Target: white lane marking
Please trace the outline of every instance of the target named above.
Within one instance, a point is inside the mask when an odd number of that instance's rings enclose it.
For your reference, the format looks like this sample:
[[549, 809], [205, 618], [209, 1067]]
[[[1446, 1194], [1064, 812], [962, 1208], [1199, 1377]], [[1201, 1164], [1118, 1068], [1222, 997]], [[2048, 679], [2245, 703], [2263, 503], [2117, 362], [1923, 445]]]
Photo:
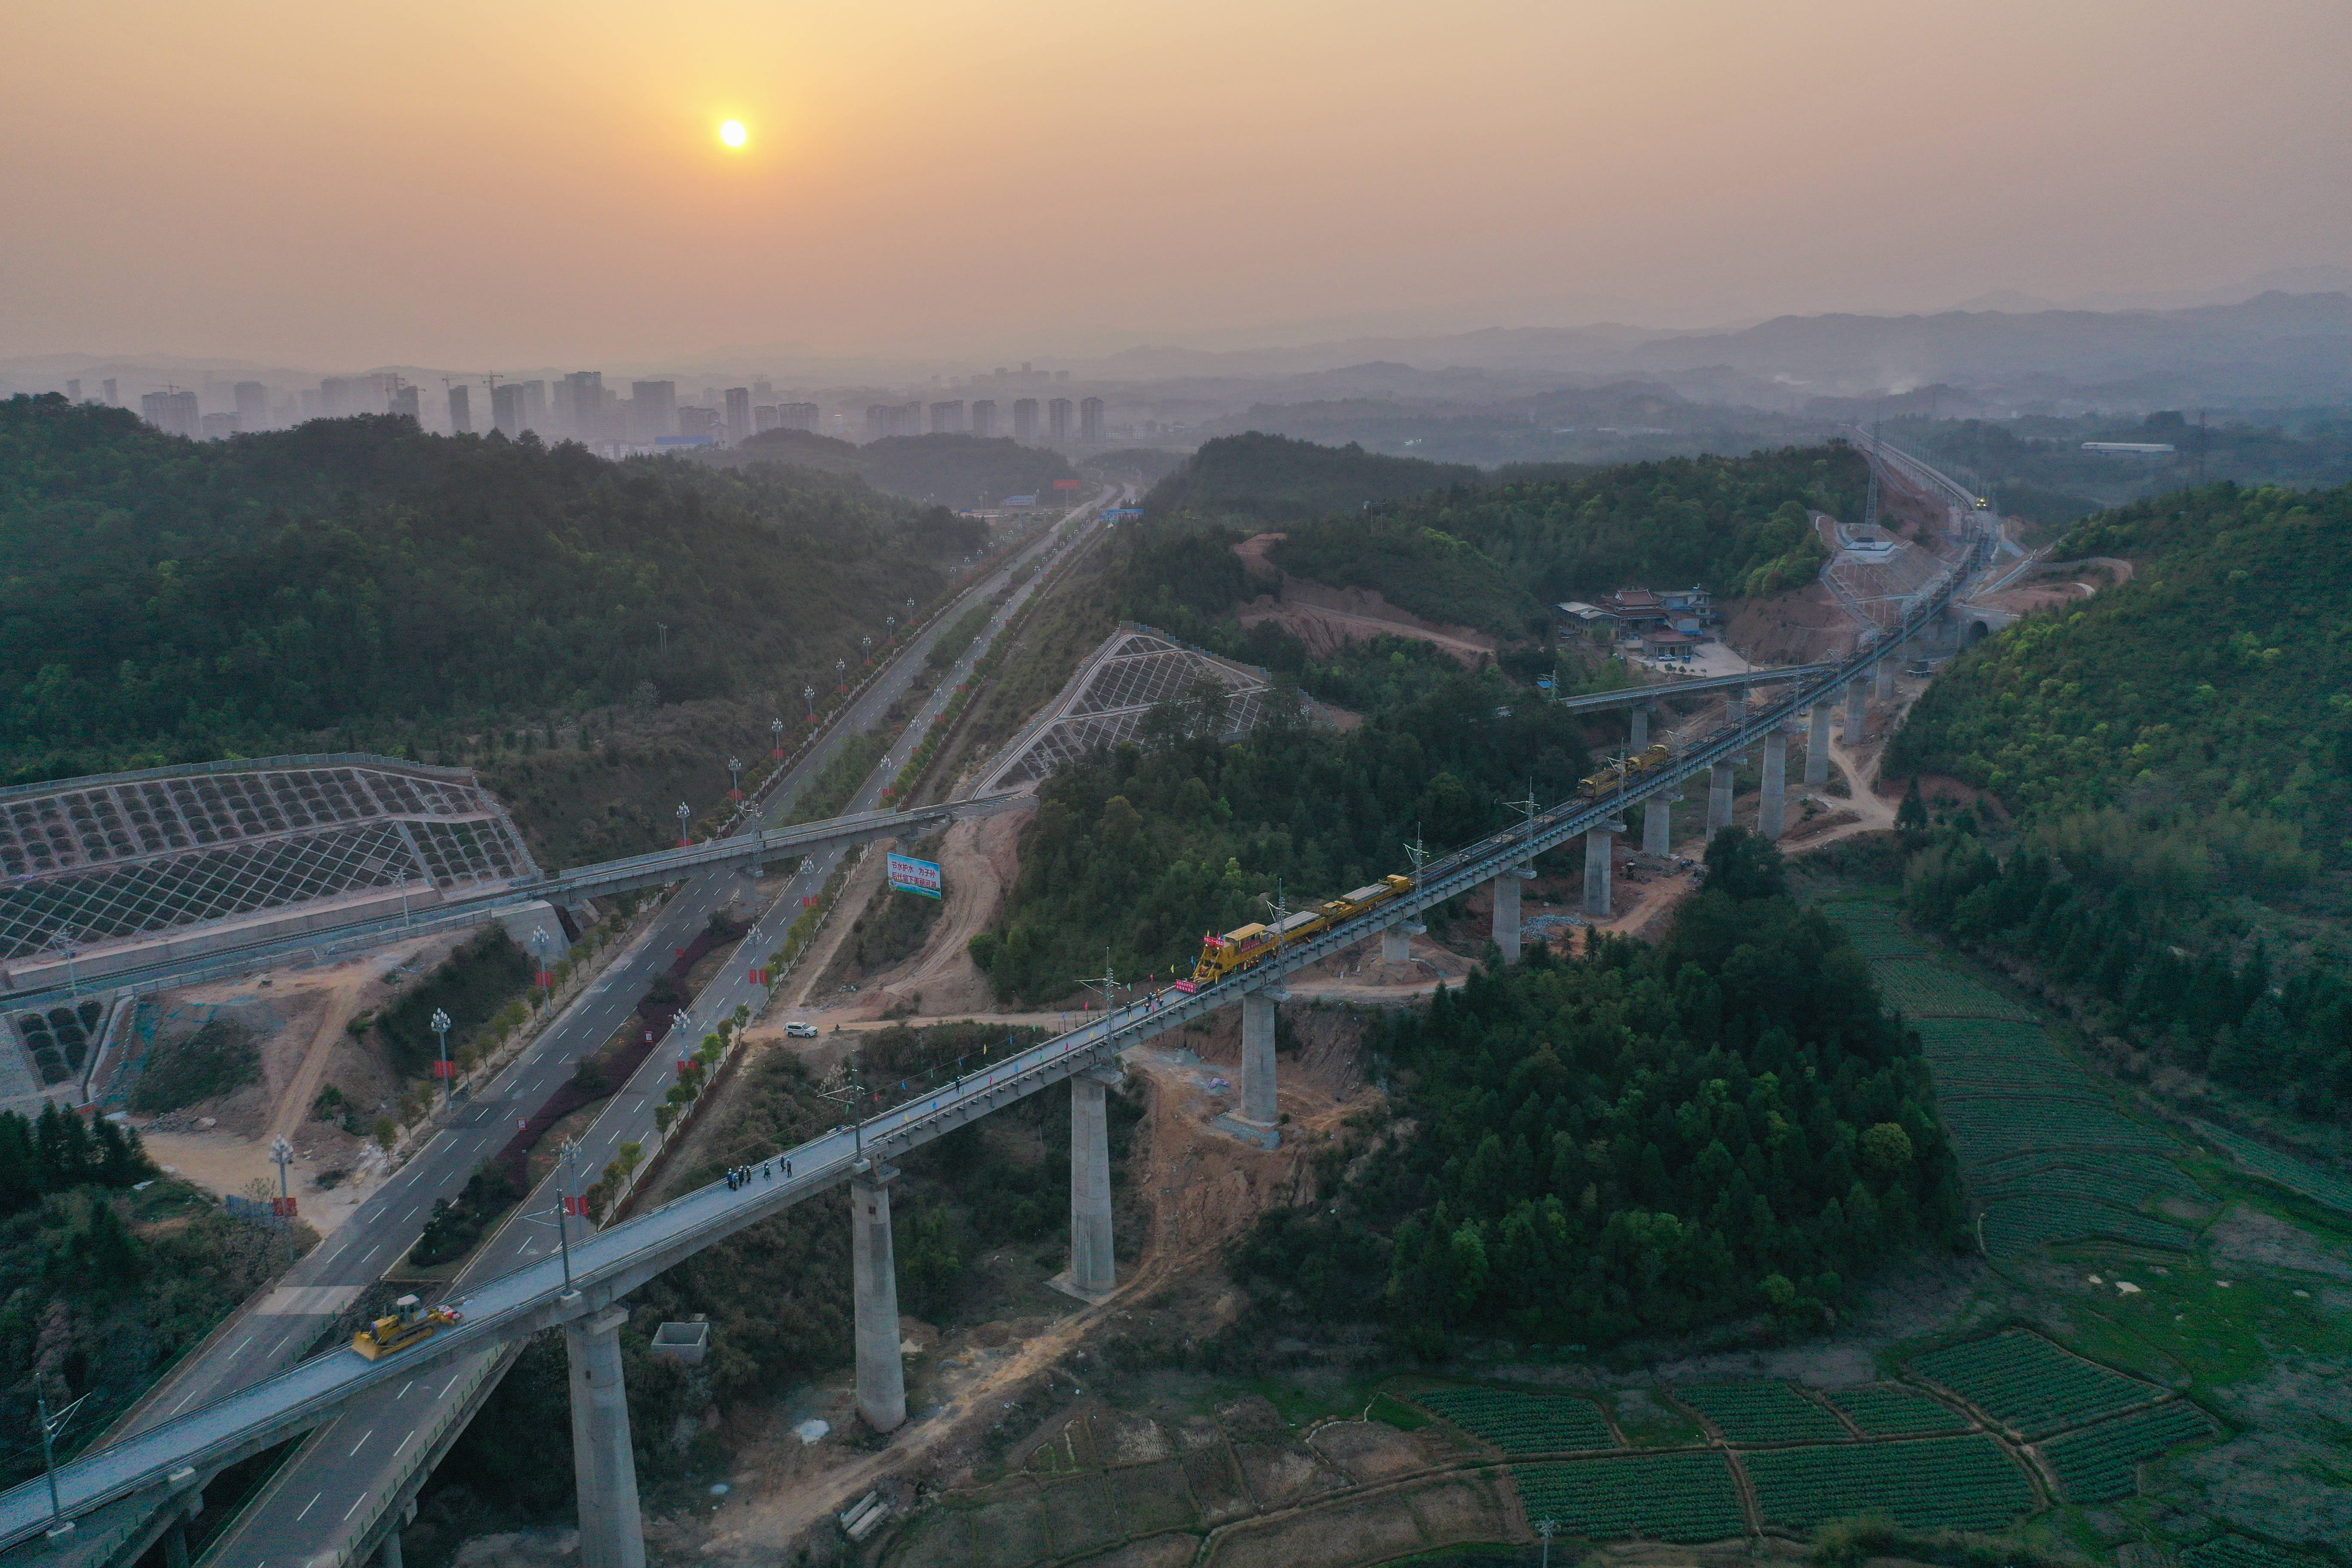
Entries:
[[396, 1458], [399, 1454], [414, 1437], [415, 1434], [413, 1427], [402, 1439], [401, 1443], [395, 1447], [394, 1456]]
[[367, 1500], [368, 1492], [363, 1489], [360, 1495], [347, 1510], [343, 1518], [346, 1521], [357, 1509]]
[[314, 1495], [297, 1516], [298, 1521], [307, 1514], [324, 1493], [321, 1491]]
[[373, 1436], [373, 1428], [369, 1428], [354, 1445], [348, 1457], [354, 1456], [359, 1452]]
[[436, 1400], [446, 1396], [461, 1373], [453, 1373], [452, 1377], [446, 1383], [443, 1389], [435, 1396]]
[[395, 1396], [395, 1400], [404, 1397], [405, 1394], [415, 1386], [415, 1380], [411, 1380], [405, 1384]]

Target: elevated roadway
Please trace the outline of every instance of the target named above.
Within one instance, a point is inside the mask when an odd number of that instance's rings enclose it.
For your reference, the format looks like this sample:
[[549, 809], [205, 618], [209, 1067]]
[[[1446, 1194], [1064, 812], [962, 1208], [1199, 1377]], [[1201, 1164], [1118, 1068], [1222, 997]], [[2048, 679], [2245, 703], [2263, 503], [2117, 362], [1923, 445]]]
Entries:
[[[1255, 968], [1188, 996], [1173, 993], [1103, 1016], [938, 1091], [788, 1150], [793, 1173], [733, 1190], [719, 1183], [583, 1239], [564, 1261], [546, 1255], [469, 1290], [465, 1322], [400, 1355], [372, 1363], [345, 1348], [330, 1352], [66, 1464], [53, 1478], [67, 1514], [83, 1515], [118, 1498], [163, 1499], [229, 1464], [322, 1424], [379, 1390], [413, 1390], [457, 1376], [457, 1363], [549, 1327], [588, 1320], [682, 1258], [784, 1208], [886, 1166], [889, 1159], [1015, 1100], [1109, 1061], [1119, 1051], [1237, 1001], [1302, 967], [1319, 962], [1589, 832], [1607, 835], [1626, 808], [1734, 759], [1865, 676], [1883, 654], [1868, 648], [1696, 742], [1662, 766], [1598, 801], [1572, 800], [1423, 867], [1408, 894], [1278, 953]], [[0, 1494], [0, 1546], [38, 1536], [50, 1519], [49, 1493], [37, 1481]], [[1893, 629], [1896, 643], [1919, 634], [1978, 567], [1983, 544], [1972, 542], [1969, 552]], [[353, 1510], [391, 1501], [379, 1492], [352, 1500]]]

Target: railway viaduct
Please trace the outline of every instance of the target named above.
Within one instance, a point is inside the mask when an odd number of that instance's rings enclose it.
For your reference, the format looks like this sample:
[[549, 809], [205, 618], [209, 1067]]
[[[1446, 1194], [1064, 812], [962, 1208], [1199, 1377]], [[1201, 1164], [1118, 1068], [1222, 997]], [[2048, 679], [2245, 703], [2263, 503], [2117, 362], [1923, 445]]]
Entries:
[[[640, 1568], [645, 1560], [617, 1337], [627, 1293], [696, 1251], [817, 1194], [846, 1187], [852, 1229], [857, 1405], [872, 1426], [888, 1432], [907, 1417], [889, 1215], [897, 1157], [1013, 1101], [1066, 1080], [1072, 1084], [1071, 1286], [1097, 1299], [1114, 1289], [1105, 1096], [1121, 1051], [1224, 1006], [1241, 1006], [1244, 1028], [1240, 1131], [1271, 1147], [1278, 1142], [1273, 1019], [1283, 978], [1376, 935], [1392, 945], [1422, 912], [1486, 883], [1495, 889], [1493, 935], [1507, 963], [1519, 953], [1518, 891], [1537, 856], [1580, 837], [1587, 845], [1588, 894], [1606, 895], [1610, 845], [1631, 805], [1660, 812], [1671, 792], [1706, 773], [1711, 827], [1728, 822], [1730, 771], [1754, 748], [1763, 751], [1766, 834], [1778, 835], [1789, 723], [1807, 712], [1821, 742], [1839, 703], [1855, 726], [1888, 658], [1945, 608], [1985, 554], [1982, 540], [1878, 645], [1838, 664], [1784, 673], [1774, 692], [1759, 676], [1736, 684], [1727, 722], [1600, 801], [1572, 800], [1421, 868], [1409, 893], [1190, 996], [1169, 992], [1103, 1015], [987, 1068], [784, 1152], [748, 1185], [714, 1184], [582, 1238], [568, 1250], [491, 1281], [467, 1299], [465, 1321], [416, 1348], [373, 1363], [346, 1348], [320, 1354], [227, 1397], [60, 1466], [51, 1479], [0, 1493], [0, 1542], [14, 1562], [94, 1568], [121, 1563], [163, 1534], [173, 1568], [186, 1560], [172, 1544], [205, 1484], [224, 1468], [327, 1422], [347, 1403], [376, 1386], [501, 1349], [550, 1327], [564, 1331], [571, 1372], [573, 1449], [583, 1561], [590, 1568]], [[759, 846], [723, 840], [550, 880], [647, 886], [713, 858], [799, 852], [796, 835], [863, 833], [875, 825], [846, 820], [762, 836]], [[306, 1568], [338, 1568], [378, 1549], [394, 1568], [408, 1496], [381, 1496], [360, 1531], [306, 1561]], [[411, 1496], [425, 1474], [423, 1451], [398, 1488]], [[1579, 706], [1627, 705], [1642, 697], [1613, 695]], [[875, 814], [903, 828], [910, 814]]]

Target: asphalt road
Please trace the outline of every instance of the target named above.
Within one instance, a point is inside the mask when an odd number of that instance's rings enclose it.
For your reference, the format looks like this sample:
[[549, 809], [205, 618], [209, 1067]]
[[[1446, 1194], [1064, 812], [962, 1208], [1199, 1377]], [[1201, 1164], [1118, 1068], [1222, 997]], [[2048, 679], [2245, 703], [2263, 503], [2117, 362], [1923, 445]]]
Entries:
[[[362, 1530], [376, 1511], [370, 1501], [421, 1481], [414, 1473], [449, 1398], [461, 1399], [499, 1350], [469, 1354], [429, 1377], [370, 1390], [314, 1434], [205, 1554], [204, 1563], [243, 1568], [294, 1568]], [[434, 1194], [457, 1186], [570, 1072], [580, 1057], [607, 1042], [650, 983], [717, 910], [748, 894], [751, 884], [739, 872], [713, 870], [681, 885], [646, 935], [547, 1031], [528, 1084], [488, 1089], [471, 1112], [483, 1125], [447, 1131], [434, 1142], [449, 1149], [434, 1165], [438, 1180], [404, 1183], [373, 1224], [366, 1208], [345, 1223], [350, 1238], [327, 1265], [339, 1281], [372, 1281], [415, 1240]], [[1092, 526], [1105, 498], [1097, 497], [1068, 540], [1044, 539], [966, 595], [991, 597], [1032, 559], [1042, 564], [937, 687], [868, 775], [843, 814], [871, 810], [1003, 626]], [[674, 1035], [688, 1050], [740, 1004], [761, 1011], [767, 994], [750, 980], [751, 964], [779, 949], [805, 897], [818, 893], [847, 851], [837, 848], [808, 858], [691, 1005], [688, 1025]], [[582, 1183], [592, 1181], [625, 1142], [648, 1141], [679, 1054], [665, 1047], [650, 1056], [582, 1135], [576, 1166]], [[548, 1177], [467, 1262], [447, 1294], [454, 1300], [478, 1286], [556, 1252], [560, 1170]], [[960, 607], [939, 616], [866, 690], [835, 729], [839, 738], [871, 731], [911, 686], [937, 639], [960, 617]], [[326, 1321], [313, 1315], [305, 1337], [273, 1363], [225, 1366], [211, 1384], [225, 1394], [287, 1364]], [[805, 760], [762, 815], [774, 826], [835, 748], [830, 744]], [[572, 1221], [572, 1242], [581, 1244], [585, 1222]]]

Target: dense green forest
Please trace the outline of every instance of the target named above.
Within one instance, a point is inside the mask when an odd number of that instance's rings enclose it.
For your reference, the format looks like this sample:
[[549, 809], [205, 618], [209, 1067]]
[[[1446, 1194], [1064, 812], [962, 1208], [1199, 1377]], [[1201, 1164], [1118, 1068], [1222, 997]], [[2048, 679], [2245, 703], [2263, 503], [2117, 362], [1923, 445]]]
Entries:
[[0, 1112], [0, 1365], [10, 1369], [0, 1388], [0, 1486], [39, 1474], [36, 1384], [55, 1410], [88, 1396], [58, 1444], [62, 1454], [77, 1451], [115, 1419], [178, 1354], [296, 1255], [294, 1233], [228, 1216], [206, 1194], [159, 1175], [133, 1131], [50, 1107], [37, 1121]]
[[1377, 589], [1391, 602], [1438, 620], [1517, 637], [1545, 625], [1549, 603], [1634, 584], [1661, 587], [1703, 583], [1721, 595], [1774, 592], [1801, 583], [1822, 559], [1805, 516], [1808, 507], [1849, 518], [1859, 517], [1867, 472], [1862, 456], [1843, 444], [1724, 458], [1677, 458], [1599, 469], [1580, 478], [1451, 489], [1293, 529], [1269, 558], [1289, 572], [1321, 582]]
[[1912, 862], [1908, 897], [1915, 914], [1958, 937], [2012, 953], [2049, 978], [2093, 997], [2118, 1033], [2155, 1056], [2303, 1115], [2338, 1119], [2352, 1108], [2352, 954], [2342, 931], [2352, 826], [2352, 489], [2301, 493], [2221, 485], [2139, 503], [2084, 521], [2057, 547], [2061, 554], [2125, 555], [2138, 563], [2136, 578], [2065, 614], [2031, 618], [1986, 641], [1928, 689], [1889, 748], [1888, 771], [1946, 773], [1990, 790], [2021, 816], [2021, 836], [2005, 858], [1988, 847], [1972, 814], [1955, 814]]
[[1078, 477], [1062, 454], [1047, 448], [1020, 445], [1008, 437], [989, 438], [945, 434], [887, 437], [862, 445], [808, 432], [776, 430], [756, 435], [732, 448], [701, 448], [698, 460], [728, 468], [763, 463], [785, 464], [861, 479], [875, 490], [915, 501], [960, 507], [992, 506], [1011, 495], [1042, 493], [1050, 502], [1055, 480]]
[[1529, 702], [1492, 670], [1475, 676], [1454, 671], [1427, 681], [1415, 695], [1344, 735], [1295, 722], [1269, 722], [1238, 745], [1194, 734], [1181, 701], [1147, 724], [1145, 744], [1121, 747], [1062, 769], [1041, 787], [1038, 815], [1022, 837], [1021, 870], [995, 929], [975, 937], [971, 951], [1004, 1000], [1066, 997], [1081, 976], [1100, 973], [1106, 942], [1119, 975], [1189, 972], [1203, 933], [1264, 918], [1276, 891], [1300, 908], [1404, 867], [1403, 845], [1418, 834], [1434, 848], [1465, 844], [1506, 826], [1508, 801], [1532, 789], [1544, 799], [1559, 799], [1581, 774], [1586, 758], [1574, 722], [1556, 707]]
[[978, 524], [877, 496], [851, 480], [769, 464], [722, 471], [675, 458], [608, 464], [574, 445], [428, 436], [398, 416], [315, 421], [290, 431], [200, 444], [161, 434], [130, 414], [47, 396], [0, 401], [0, 774], [16, 780], [278, 749], [391, 748], [448, 723], [632, 700], [681, 700], [784, 685], [824, 666], [906, 598], [929, 599], [943, 582], [940, 568], [984, 542]]
[[1212, 439], [1151, 489], [1144, 501], [1148, 518], [1158, 520], [1180, 515], [1206, 520], [1242, 520], [1276, 526], [1304, 522], [1331, 514], [1355, 512], [1368, 502], [1394, 501], [1441, 488], [1482, 483], [1485, 474], [1471, 466], [1369, 453], [1353, 442], [1341, 447], [1253, 432]]
[[1439, 991], [1423, 1010], [1381, 1016], [1370, 1046], [1392, 1083], [1392, 1117], [1324, 1164], [1329, 1179], [1318, 1203], [1269, 1215], [1234, 1251], [1234, 1269], [1257, 1298], [1244, 1336], [1377, 1321], [1408, 1349], [1439, 1355], [1455, 1332], [1593, 1345], [1769, 1309], [1793, 1331], [1818, 1326], [1863, 1274], [1892, 1254], [1924, 1244], [1964, 1245], [1964, 1208], [1956, 1163], [1932, 1110], [1927, 1069], [1900, 1022], [1882, 1006], [1864, 964], [1832, 922], [1789, 899], [1772, 847], [1733, 827], [1714, 839], [1707, 890], [1685, 903], [1663, 942], [1603, 938], [1576, 959], [1536, 950], [1522, 963]]

